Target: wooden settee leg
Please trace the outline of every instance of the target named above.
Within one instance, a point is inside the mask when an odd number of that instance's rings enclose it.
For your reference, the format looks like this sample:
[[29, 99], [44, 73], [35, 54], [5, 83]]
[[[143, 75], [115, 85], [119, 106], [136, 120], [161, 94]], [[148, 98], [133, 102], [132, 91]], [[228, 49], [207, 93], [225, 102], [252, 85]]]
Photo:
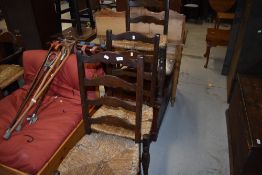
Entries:
[[143, 173], [144, 175], [148, 175], [148, 172], [150, 160], [150, 151], [149, 153], [150, 147], [150, 137], [149, 135], [145, 135], [143, 139], [143, 150], [142, 157]]

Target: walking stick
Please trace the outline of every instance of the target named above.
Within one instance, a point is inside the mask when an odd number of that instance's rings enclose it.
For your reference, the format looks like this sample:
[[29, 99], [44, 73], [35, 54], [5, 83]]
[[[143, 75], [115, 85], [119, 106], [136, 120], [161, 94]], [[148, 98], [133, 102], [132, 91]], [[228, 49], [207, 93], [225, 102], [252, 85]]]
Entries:
[[[40, 67], [33, 81], [29, 90], [26, 95], [25, 100], [23, 100], [22, 104], [21, 104], [15, 117], [12, 121], [9, 126], [9, 128], [13, 126], [19, 116], [25, 107], [29, 99], [38, 83], [38, 82], [41, 78], [40, 74], [43, 70], [44, 65], [45, 66], [47, 59], [48, 61], [49, 55], [53, 49], [54, 47], [52, 44], [51, 46], [46, 57], [44, 61]], [[39, 77], [40, 75], [40, 79]]]
[[49, 85], [45, 90], [38, 103], [37, 106], [33, 112], [33, 113], [30, 118], [27, 118], [28, 122], [29, 120], [29, 125], [33, 124], [34, 123], [38, 120], [38, 116], [37, 115], [38, 111], [41, 106], [41, 105], [43, 102], [45, 98], [46, 94], [48, 91], [51, 85], [50, 83]]

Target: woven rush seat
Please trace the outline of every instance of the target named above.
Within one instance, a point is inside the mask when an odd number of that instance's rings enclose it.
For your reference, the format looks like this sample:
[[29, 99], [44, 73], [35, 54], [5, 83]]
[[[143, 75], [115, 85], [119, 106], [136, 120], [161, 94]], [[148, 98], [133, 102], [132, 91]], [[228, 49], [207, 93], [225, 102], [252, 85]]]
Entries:
[[[119, 118], [123, 120], [123, 119], [129, 124], [133, 126], [135, 125], [135, 113], [128, 110], [126, 110], [122, 108], [121, 107], [117, 108], [110, 107], [103, 105], [93, 114], [92, 118], [98, 119], [103, 117], [104, 116], [111, 116], [116, 119]], [[134, 129], [132, 129], [124, 128], [120, 123], [120, 126], [105, 124], [105, 122], [101, 123], [103, 124], [97, 123], [93, 123], [91, 126], [92, 129], [98, 132], [101, 132], [127, 138], [131, 139], [135, 139], [135, 134]], [[152, 124], [153, 116], [153, 108], [146, 105], [143, 105], [142, 110], [142, 116], [141, 137], [145, 134], [150, 134]], [[110, 122], [111, 121], [107, 122], [110, 123]]]
[[14, 82], [20, 77], [22, 76], [24, 72], [23, 68], [17, 65], [2, 64], [1, 66], [0, 64], [0, 89], [3, 89], [9, 85]]
[[[113, 47], [117, 48], [130, 49], [138, 50], [143, 51], [153, 51], [154, 49], [154, 45], [152, 44], [142, 42], [138, 41], [119, 40], [113, 40], [112, 43]], [[167, 43], [167, 36], [165, 35], [160, 35], [160, 38], [159, 47], [162, 48], [166, 47]], [[150, 36], [148, 37], [153, 37], [151, 36]]]
[[135, 144], [135, 142], [129, 139], [123, 138], [116, 136], [99, 133], [93, 133], [90, 135], [85, 135], [74, 147], [68, 154], [60, 165], [58, 169], [61, 175], [137, 175], [138, 171], [139, 159], [139, 144]]

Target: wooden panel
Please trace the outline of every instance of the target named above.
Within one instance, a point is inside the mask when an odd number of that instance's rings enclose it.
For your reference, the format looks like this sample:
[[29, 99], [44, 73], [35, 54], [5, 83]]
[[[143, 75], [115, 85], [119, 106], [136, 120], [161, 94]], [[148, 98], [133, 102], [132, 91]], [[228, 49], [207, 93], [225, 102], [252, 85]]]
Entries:
[[230, 157], [231, 169], [231, 175], [261, 175], [262, 173], [261, 163], [262, 157], [262, 148], [261, 144], [262, 132], [261, 126], [262, 120], [262, 111], [260, 108], [262, 101], [260, 99], [262, 95], [261, 89], [262, 89], [262, 78], [255, 78], [251, 76], [239, 76], [237, 80], [229, 107], [228, 114], [228, 120], [227, 125], [228, 125]]
[[[236, 74], [238, 67], [240, 57], [243, 45], [243, 40], [245, 36], [246, 32], [247, 24], [250, 16], [251, 6], [253, 2], [252, 0], [248, 0], [245, 4], [243, 2], [242, 6], [243, 5], [240, 19], [241, 19], [240, 25], [236, 40], [234, 52], [231, 60], [229, 73], [228, 74], [227, 83], [228, 101], [230, 101], [230, 96], [232, 92], [233, 89], [236, 76]], [[248, 59], [250, 58], [245, 58]]]
[[13, 33], [21, 33], [26, 49], [40, 49], [44, 47], [46, 42], [48, 41], [50, 36], [55, 34], [57, 30], [56, 25], [56, 21], [54, 5], [52, 0], [18, 0], [20, 1], [14, 0], [2, 0], [1, 5], [8, 29], [10, 31]]

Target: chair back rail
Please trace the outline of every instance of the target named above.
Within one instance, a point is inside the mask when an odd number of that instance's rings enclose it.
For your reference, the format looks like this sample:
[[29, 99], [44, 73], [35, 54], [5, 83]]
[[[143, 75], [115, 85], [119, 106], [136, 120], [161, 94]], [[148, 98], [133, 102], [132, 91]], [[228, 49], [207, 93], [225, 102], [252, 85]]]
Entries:
[[[164, 26], [163, 34], [167, 35], [168, 31], [169, 12], [169, 0], [163, 0], [162, 2], [154, 0], [128, 0], [127, 4], [126, 19], [126, 30], [129, 31], [130, 31], [130, 23], [136, 23], [140, 22], [147, 23], [153, 23]], [[141, 7], [152, 8], [163, 9], [165, 13], [164, 16], [164, 20], [162, 20], [152, 16], [143, 15], [138, 17], [132, 18], [131, 17], [130, 13], [130, 9], [136, 7]]]
[[[143, 82], [144, 62], [142, 56], [137, 56], [136, 59], [113, 52], [109, 51], [101, 52], [97, 54], [90, 56], [84, 56], [80, 51], [77, 53], [78, 65], [78, 69], [80, 88], [82, 107], [83, 116], [87, 133], [91, 133], [91, 125], [98, 123], [109, 122], [111, 124], [123, 127], [130, 129], [134, 129], [135, 133], [135, 141], [140, 143], [141, 139], [141, 128], [142, 112], [143, 90]], [[111, 65], [120, 64], [136, 70], [136, 81], [131, 83], [115, 75], [113, 75], [107, 72], [105, 76], [101, 77], [97, 77], [90, 80], [85, 77], [84, 66], [87, 63], [99, 63], [107, 65]], [[116, 108], [121, 107], [129, 111], [135, 112], [136, 116], [135, 121], [135, 125], [133, 126], [126, 121], [118, 118], [114, 118], [114, 120], [112, 116], [104, 116], [94, 119], [89, 115], [88, 109], [92, 106], [99, 106], [104, 105]], [[88, 87], [93, 87], [104, 86], [110, 88], [120, 88], [126, 91], [135, 92], [136, 96], [135, 103], [128, 102], [116, 96], [111, 96], [111, 93], [106, 93], [106, 95], [95, 99], [89, 99], [86, 94]]]

